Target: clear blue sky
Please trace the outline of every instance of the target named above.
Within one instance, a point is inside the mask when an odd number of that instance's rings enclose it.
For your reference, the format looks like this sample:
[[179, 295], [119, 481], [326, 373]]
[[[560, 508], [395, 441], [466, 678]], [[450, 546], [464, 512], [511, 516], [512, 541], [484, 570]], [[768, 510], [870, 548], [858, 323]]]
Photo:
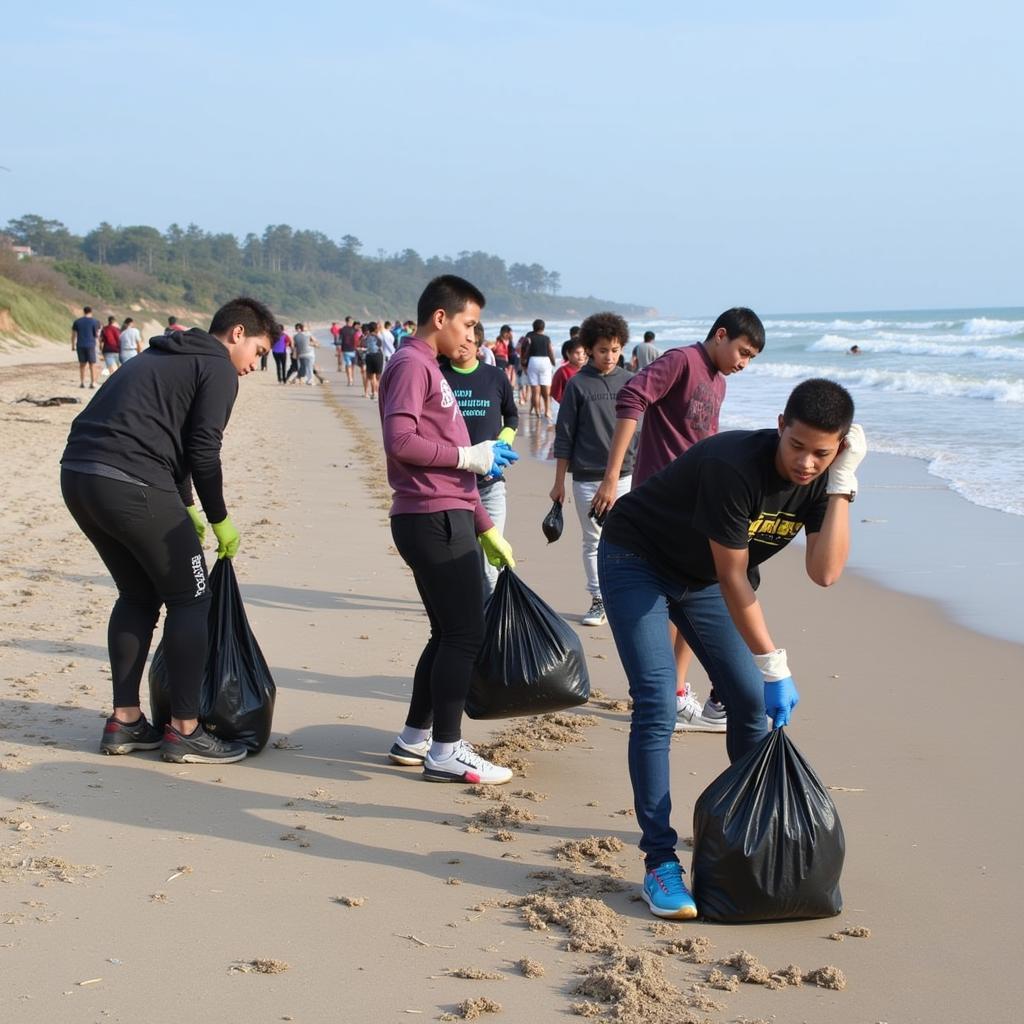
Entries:
[[15, 6], [3, 15], [2, 105], [0, 223], [28, 212], [54, 217], [81, 233], [100, 223], [188, 224], [243, 235], [275, 222], [360, 237], [367, 253], [415, 248], [423, 255], [480, 249], [561, 271], [564, 291], [650, 303], [667, 312], [704, 314], [739, 302], [767, 312], [1023, 304], [1024, 73], [1020, 54], [1024, 9], [1014, 3], [877, 2], [588, 2], [451, 0], [231, 4], [190, 0], [159, 4], [55, 1]]

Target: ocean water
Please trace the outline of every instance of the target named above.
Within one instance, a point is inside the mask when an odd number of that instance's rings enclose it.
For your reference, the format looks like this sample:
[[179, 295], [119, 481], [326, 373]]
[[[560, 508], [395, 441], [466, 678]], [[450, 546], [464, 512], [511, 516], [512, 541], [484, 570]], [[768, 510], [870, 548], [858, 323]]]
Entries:
[[[757, 428], [772, 425], [796, 382], [821, 375], [840, 382], [851, 392], [872, 450], [922, 459], [931, 475], [973, 504], [1024, 517], [1024, 308], [765, 315], [766, 348], [742, 373], [730, 376], [721, 422], [722, 429]], [[703, 340], [714, 317], [630, 321], [631, 342], [641, 340], [645, 330], [654, 330], [658, 347], [666, 349]], [[557, 346], [568, 336], [569, 323], [549, 323], [548, 332]], [[859, 346], [860, 355], [848, 354], [852, 345]], [[514, 323], [518, 335], [529, 327]]]

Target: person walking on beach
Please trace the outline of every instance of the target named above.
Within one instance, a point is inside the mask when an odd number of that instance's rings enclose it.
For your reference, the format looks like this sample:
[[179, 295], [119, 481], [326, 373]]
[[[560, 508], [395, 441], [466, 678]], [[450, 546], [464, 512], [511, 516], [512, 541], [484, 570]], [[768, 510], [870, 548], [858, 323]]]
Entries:
[[[592, 514], [591, 501], [604, 477], [608, 453], [615, 427], [615, 399], [630, 377], [629, 372], [619, 367], [618, 360], [629, 335], [628, 325], [621, 316], [610, 312], [594, 314], [583, 321], [579, 338], [588, 357], [588, 363], [569, 381], [560, 404], [554, 440], [555, 478], [549, 497], [560, 504], [565, 503], [565, 473], [571, 473], [573, 499], [582, 532], [582, 555], [587, 588], [592, 604], [581, 620], [583, 625], [602, 625], [606, 620], [602, 591], [597, 568], [597, 553], [602, 530], [600, 523]], [[620, 462], [619, 495], [629, 492], [635, 448], [633, 444]]]
[[184, 326], [178, 322], [177, 317], [173, 315], [170, 315], [164, 333], [168, 335], [186, 330]]
[[774, 429], [724, 432], [698, 442], [662, 471], [616, 501], [609, 514], [599, 548], [598, 565], [608, 618], [634, 704], [628, 746], [628, 763], [646, 870], [642, 893], [654, 916], [692, 919], [699, 912], [684, 882], [676, 851], [677, 836], [670, 823], [669, 750], [676, 717], [676, 666], [667, 626], [672, 621], [698, 657], [728, 709], [726, 748], [731, 763], [752, 750], [767, 735], [766, 716], [778, 727], [788, 724], [800, 697], [787, 664], [787, 653], [770, 634], [757, 594], [760, 564], [781, 551], [803, 528], [807, 533], [805, 567], [811, 581], [825, 588], [839, 580], [849, 552], [849, 507], [857, 491], [856, 471], [867, 450], [863, 429], [853, 424], [854, 404], [847, 391], [832, 381], [814, 378], [795, 387]]
[[341, 343], [341, 353], [346, 379], [346, 386], [352, 387], [354, 380], [354, 367], [356, 360], [356, 332], [351, 317], [346, 316], [339, 335]]
[[287, 382], [287, 361], [290, 344], [290, 338], [285, 331], [284, 324], [277, 323], [272, 349], [272, 353], [275, 363], [277, 374], [277, 381], [283, 384]]
[[396, 348], [395, 335], [392, 330], [392, 321], [384, 321], [383, 327], [379, 332], [384, 363], [385, 366], [395, 352]]
[[546, 420], [550, 420], [550, 387], [555, 364], [551, 340], [544, 332], [546, 323], [541, 319], [537, 319], [533, 322], [532, 331], [525, 336], [522, 350], [525, 354], [525, 361], [530, 392], [530, 415], [542, 416]]
[[[616, 406], [617, 421], [604, 479], [593, 499], [594, 514], [605, 515], [616, 499], [615, 485], [623, 456], [636, 432], [639, 418], [644, 419], [633, 475], [633, 486], [638, 486], [672, 462], [696, 442], [717, 432], [728, 375], [742, 370], [766, 345], [763, 322], [747, 307], [734, 307], [719, 315], [702, 343], [669, 350], [633, 377], [619, 395]], [[684, 639], [669, 625], [677, 656], [679, 731], [725, 732], [727, 711], [713, 689], [703, 704], [685, 678], [693, 657]]]
[[124, 319], [119, 338], [119, 349], [120, 361], [122, 365], [139, 354], [142, 344], [141, 332], [134, 325], [133, 317], [128, 317]]
[[[108, 642], [113, 688], [113, 712], [104, 727], [100, 750], [109, 755], [161, 748], [163, 760], [180, 763], [227, 763], [244, 758], [244, 744], [227, 742], [206, 732], [199, 721], [199, 698], [208, 650], [209, 587], [202, 546], [206, 527], [193, 499], [193, 485], [218, 543], [218, 557], [235, 557], [241, 539], [227, 512], [222, 485], [221, 442], [238, 390], [238, 378], [255, 370], [260, 354], [269, 349], [277, 326], [269, 309], [253, 299], [237, 298], [218, 309], [207, 332], [197, 329], [155, 337], [145, 352], [116, 373], [73, 423], [61, 461], [61, 490], [69, 511], [110, 572], [119, 593], [109, 619]], [[171, 718], [163, 734], [148, 722], [140, 708], [140, 683], [161, 606], [166, 608], [163, 643], [171, 697]]]
[[655, 333], [649, 330], [644, 332], [643, 342], [635, 346], [631, 359], [631, 367], [635, 373], [644, 369], [660, 356], [660, 352], [654, 344]]
[[121, 331], [117, 324], [115, 316], [109, 315], [106, 323], [101, 330], [101, 342], [104, 364], [103, 376], [109, 376], [121, 365], [120, 352], [120, 337]]
[[550, 392], [552, 400], [561, 403], [568, 383], [588, 361], [588, 355], [581, 337], [578, 332], [577, 335], [564, 343], [562, 347], [563, 364], [556, 369], [553, 375]]
[[298, 373], [297, 380], [310, 386], [315, 383], [314, 378], [315, 349], [317, 344], [311, 333], [307, 332], [303, 323], [296, 323], [292, 342], [298, 366]]
[[96, 380], [97, 340], [101, 327], [99, 321], [93, 317], [91, 306], [84, 306], [83, 315], [74, 321], [71, 328], [71, 348], [77, 355], [80, 373], [80, 388], [85, 388], [85, 369], [89, 366], [90, 389], [95, 387]]
[[472, 283], [454, 275], [443, 275], [430, 281], [418, 301], [416, 334], [406, 339], [382, 375], [379, 405], [388, 478], [394, 496], [389, 519], [396, 548], [412, 572], [429, 621], [430, 636], [415, 668], [412, 695], [404, 726], [387, 755], [397, 765], [421, 766], [428, 781], [502, 785], [512, 779], [512, 771], [483, 759], [461, 736], [461, 721], [475, 661], [484, 638], [483, 579], [479, 566], [478, 541], [491, 565], [515, 567], [513, 552], [481, 504], [476, 477], [495, 473], [517, 458], [515, 452], [489, 439], [472, 445], [465, 421], [438, 364], [437, 356], [455, 357], [461, 348], [475, 346], [474, 329], [486, 299]]
[[342, 359], [340, 345], [340, 324], [336, 321], [332, 321], [330, 328], [331, 337], [336, 357], [337, 369], [340, 373], [342, 369]]
[[376, 322], [372, 322], [367, 325], [367, 332], [363, 335], [364, 357], [364, 397], [371, 400], [377, 400], [380, 377], [384, 367], [384, 358], [382, 341], [378, 333], [378, 326]]
[[[484, 333], [482, 324], [475, 325], [476, 346], [463, 346], [448, 360], [441, 360], [442, 374], [451, 388], [463, 417], [472, 445], [493, 439], [512, 447], [518, 429], [519, 415], [513, 389], [504, 373], [478, 359]], [[506, 484], [503, 474], [477, 475], [477, 487], [481, 502], [499, 533], [504, 536], [506, 532], [507, 516]], [[488, 595], [493, 591], [498, 579], [498, 569], [482, 557], [482, 567], [486, 579]]]

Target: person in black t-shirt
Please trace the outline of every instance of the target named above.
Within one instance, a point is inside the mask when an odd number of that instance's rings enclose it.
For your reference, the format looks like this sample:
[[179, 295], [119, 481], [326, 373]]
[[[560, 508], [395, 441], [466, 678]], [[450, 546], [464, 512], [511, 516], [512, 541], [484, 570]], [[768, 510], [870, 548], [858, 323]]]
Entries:
[[[254, 299], [238, 298], [217, 310], [208, 332], [197, 329], [171, 332], [152, 339], [148, 348], [114, 374], [72, 424], [61, 462], [61, 490], [69, 511], [110, 572], [119, 593], [109, 620], [108, 641], [113, 689], [113, 713], [107, 720], [99, 749], [108, 755], [161, 748], [163, 760], [179, 763], [229, 763], [245, 757], [246, 747], [208, 734], [199, 721], [199, 697], [208, 648], [209, 588], [202, 547], [206, 526], [193, 498], [193, 485], [218, 543], [218, 557], [233, 557], [239, 548], [240, 535], [228, 516], [223, 493], [221, 442], [238, 390], [238, 378], [253, 371], [279, 327], [268, 309]], [[166, 608], [162, 645], [170, 688], [170, 719], [163, 733], [147, 721], [140, 708], [140, 683], [161, 606]]]
[[532, 324], [533, 329], [524, 338], [521, 344], [520, 358], [526, 369], [528, 382], [530, 389], [530, 415], [542, 416], [546, 422], [550, 422], [550, 389], [555, 363], [551, 340], [544, 332], [546, 323], [541, 319], [535, 319]]
[[606, 611], [634, 704], [629, 742], [629, 767], [647, 872], [642, 893], [656, 917], [694, 918], [698, 910], [684, 883], [675, 850], [677, 836], [669, 821], [669, 746], [675, 722], [676, 667], [667, 627], [671, 620], [692, 648], [728, 711], [727, 752], [733, 762], [755, 747], [767, 734], [766, 714], [777, 727], [787, 724], [799, 698], [783, 650], [773, 641], [756, 595], [760, 564], [780, 551], [805, 527], [807, 535], [806, 572], [815, 583], [828, 587], [841, 577], [849, 549], [849, 505], [858, 489], [855, 472], [867, 449], [862, 428], [852, 423], [854, 407], [848, 392], [832, 381], [816, 379], [803, 382], [792, 392], [775, 430], [725, 432], [702, 440], [640, 487], [616, 501], [605, 524], [598, 554], [599, 573]]

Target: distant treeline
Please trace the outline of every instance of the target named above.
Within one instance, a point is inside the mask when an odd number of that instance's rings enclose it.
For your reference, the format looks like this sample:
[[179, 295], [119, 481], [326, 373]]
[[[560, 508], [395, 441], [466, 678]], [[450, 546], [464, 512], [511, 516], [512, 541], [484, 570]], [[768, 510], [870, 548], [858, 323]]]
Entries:
[[30, 247], [34, 256], [46, 259], [76, 290], [107, 303], [141, 303], [162, 307], [180, 305], [207, 311], [241, 292], [259, 297], [284, 316], [329, 317], [350, 314], [413, 315], [418, 295], [427, 281], [440, 273], [455, 273], [467, 278], [486, 293], [490, 311], [548, 316], [583, 314], [602, 307], [634, 315], [645, 311], [643, 307], [562, 295], [560, 275], [538, 264], [512, 263], [482, 251], [460, 252], [456, 257], [422, 256], [413, 249], [367, 256], [359, 239], [347, 234], [336, 242], [321, 232], [271, 224], [259, 235], [249, 232], [242, 241], [230, 233], [209, 233], [192, 223], [185, 229], [174, 223], [165, 232], [146, 225], [115, 227], [105, 221], [83, 236], [74, 234], [62, 222], [31, 214], [10, 220], [3, 231], [13, 244]]

